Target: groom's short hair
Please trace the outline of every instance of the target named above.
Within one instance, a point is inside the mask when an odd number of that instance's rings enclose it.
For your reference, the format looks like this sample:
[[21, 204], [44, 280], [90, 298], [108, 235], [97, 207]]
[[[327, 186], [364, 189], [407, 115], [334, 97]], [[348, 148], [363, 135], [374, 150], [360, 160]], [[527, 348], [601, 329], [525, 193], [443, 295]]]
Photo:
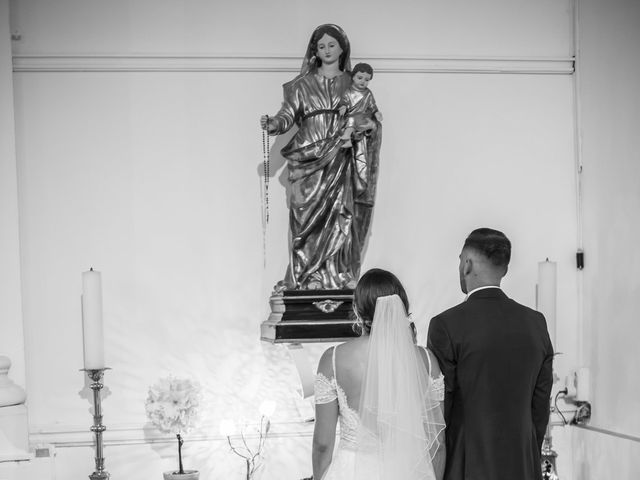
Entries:
[[500, 267], [507, 267], [510, 261], [511, 255], [511, 243], [503, 232], [489, 228], [478, 228], [470, 233], [466, 239], [463, 248], [469, 248], [484, 256], [494, 265]]

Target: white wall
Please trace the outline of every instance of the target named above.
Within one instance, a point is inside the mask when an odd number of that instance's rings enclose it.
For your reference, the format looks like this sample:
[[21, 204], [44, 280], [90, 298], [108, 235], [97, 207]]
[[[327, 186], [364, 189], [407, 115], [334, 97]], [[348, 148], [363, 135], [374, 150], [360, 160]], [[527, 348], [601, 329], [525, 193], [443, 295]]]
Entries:
[[[313, 28], [323, 22], [339, 22], [350, 37], [354, 58], [369, 59], [378, 72], [370, 85], [385, 116], [377, 204], [364, 267], [381, 266], [394, 270], [407, 286], [422, 339], [431, 316], [461, 300], [457, 279], [457, 255], [466, 234], [480, 225], [504, 230], [514, 243], [512, 266], [504, 287], [514, 299], [533, 306], [538, 262], [548, 257], [559, 262], [558, 342], [560, 375], [576, 364], [577, 287], [574, 260], [576, 245], [575, 181], [571, 75], [571, 11], [569, 2], [455, 4], [450, 2], [359, 3], [263, 2], [61, 2], [20, 1], [12, 3], [12, 29], [21, 32], [22, 40], [13, 44], [21, 247], [29, 404], [33, 441], [56, 443], [58, 478], [73, 478], [91, 470], [89, 403], [81, 372], [80, 273], [92, 266], [103, 273], [107, 364], [105, 411], [108, 469], [114, 476], [147, 479], [170, 467], [173, 453], [147, 441], [158, 436], [145, 426], [144, 403], [148, 387], [166, 373], [195, 376], [203, 383], [207, 407], [197, 441], [188, 443], [196, 467], [208, 475], [228, 475], [241, 461], [226, 451], [216, 429], [222, 417], [256, 418], [258, 401], [268, 396], [278, 400], [273, 451], [264, 478], [301, 478], [310, 474], [309, 404], [296, 399], [297, 376], [285, 349], [258, 342], [259, 324], [267, 317], [269, 292], [285, 270], [287, 216], [283, 165], [274, 146], [266, 268], [263, 263], [260, 199], [261, 145], [258, 115], [278, 110], [282, 83], [293, 77]], [[325, 345], [305, 347], [314, 363]]]
[[350, 35], [354, 53], [365, 56], [418, 56], [441, 55], [519, 57], [568, 57], [571, 53], [571, 4], [567, 1], [544, 0], [535, 3], [494, 0], [482, 3], [414, 2], [409, 0], [393, 3], [382, 0], [344, 2], [329, 0], [320, 5], [312, 1], [279, 0], [268, 4], [254, 0], [224, 1], [193, 0], [189, 2], [175, 2], [168, 0], [115, 0], [107, 4], [97, 1], [58, 0], [54, 3], [34, 0], [13, 0], [11, 13], [13, 29], [23, 33], [22, 41], [14, 47], [17, 54], [175, 54], [179, 56], [202, 54], [216, 54], [276, 56], [291, 55], [301, 58], [312, 28], [323, 23], [338, 23]]
[[640, 283], [635, 273], [640, 267], [640, 254], [636, 245], [640, 229], [636, 215], [640, 208], [640, 142], [637, 133], [640, 128], [640, 93], [637, 88], [640, 81], [640, 59], [637, 54], [640, 43], [640, 5], [636, 2], [615, 1], [606, 3], [590, 0], [580, 1], [580, 53], [578, 61], [579, 97], [581, 104], [582, 146], [584, 169], [584, 241], [585, 247], [583, 363], [592, 370], [592, 398], [593, 416], [590, 424], [596, 431], [578, 431], [574, 433], [576, 478], [588, 480], [612, 475], [611, 469], [618, 473], [614, 478], [638, 478], [640, 474], [640, 383], [637, 371], [640, 355], [637, 345], [640, 304]]
[[0, 2], [0, 355], [7, 355], [11, 360], [12, 364], [9, 374], [10, 378], [21, 387], [25, 386], [25, 367], [24, 344], [21, 299], [18, 208], [16, 158], [15, 144], [11, 39], [9, 21], [9, 1], [4, 0]]

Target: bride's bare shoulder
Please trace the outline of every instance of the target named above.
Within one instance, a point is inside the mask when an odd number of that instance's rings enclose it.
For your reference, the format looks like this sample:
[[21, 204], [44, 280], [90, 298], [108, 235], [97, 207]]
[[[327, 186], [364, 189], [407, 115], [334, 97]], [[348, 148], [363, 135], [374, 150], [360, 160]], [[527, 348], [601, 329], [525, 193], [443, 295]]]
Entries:
[[337, 346], [336, 355], [336, 361], [337, 369], [341, 371], [357, 369], [361, 367], [361, 364], [365, 361], [368, 354], [367, 344], [366, 340], [362, 340], [360, 337], [341, 344]]
[[333, 375], [333, 352], [335, 345], [326, 349], [321, 356], [318, 364], [317, 373], [319, 374], [321, 373], [329, 377]]
[[356, 352], [361, 350], [366, 347], [367, 343], [367, 339], [363, 337], [357, 337], [343, 343], [338, 346], [340, 352]]
[[328, 347], [321, 356], [318, 365], [318, 373], [322, 373], [333, 372], [334, 352], [335, 350], [335, 360], [336, 364], [340, 364], [344, 361], [345, 357], [348, 358], [360, 349], [358, 339], [354, 339], [346, 342]]

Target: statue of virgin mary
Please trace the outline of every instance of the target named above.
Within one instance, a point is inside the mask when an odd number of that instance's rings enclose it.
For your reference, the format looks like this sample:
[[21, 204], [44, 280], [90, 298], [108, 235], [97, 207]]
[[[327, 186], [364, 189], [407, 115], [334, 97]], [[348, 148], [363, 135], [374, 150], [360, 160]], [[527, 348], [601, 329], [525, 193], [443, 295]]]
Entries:
[[350, 289], [354, 287], [360, 273], [362, 253], [369, 229], [374, 202], [381, 140], [381, 127], [379, 123], [365, 132], [356, 132], [356, 139], [361, 138], [364, 143], [364, 155], [355, 160], [353, 148], [343, 148], [341, 137], [346, 119], [338, 112], [343, 96], [351, 85], [349, 40], [341, 28], [333, 24], [324, 24], [315, 29], [309, 41], [300, 74], [283, 86], [283, 101], [281, 109], [273, 116], [262, 116], [260, 125], [271, 135], [283, 134], [295, 125], [299, 129], [281, 152], [287, 163], [290, 186], [289, 251], [289, 263], [284, 279], [276, 285], [276, 292], [284, 290]]

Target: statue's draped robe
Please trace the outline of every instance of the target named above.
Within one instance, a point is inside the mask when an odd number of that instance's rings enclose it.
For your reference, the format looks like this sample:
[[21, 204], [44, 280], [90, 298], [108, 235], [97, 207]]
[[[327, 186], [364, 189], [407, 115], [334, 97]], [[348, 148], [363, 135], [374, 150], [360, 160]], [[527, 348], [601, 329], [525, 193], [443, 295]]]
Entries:
[[309, 71], [284, 85], [284, 100], [280, 110], [273, 119], [276, 134], [285, 133], [296, 123], [298, 131], [280, 153], [287, 159], [290, 185], [290, 263], [284, 282], [285, 288], [306, 289], [330, 289], [353, 288], [359, 275], [362, 250], [370, 222], [375, 192], [379, 146], [379, 131], [375, 131], [364, 156], [369, 165], [364, 179], [359, 176], [352, 149], [342, 148], [341, 133], [345, 124], [338, 111], [342, 97], [352, 82], [347, 72], [330, 79]]

